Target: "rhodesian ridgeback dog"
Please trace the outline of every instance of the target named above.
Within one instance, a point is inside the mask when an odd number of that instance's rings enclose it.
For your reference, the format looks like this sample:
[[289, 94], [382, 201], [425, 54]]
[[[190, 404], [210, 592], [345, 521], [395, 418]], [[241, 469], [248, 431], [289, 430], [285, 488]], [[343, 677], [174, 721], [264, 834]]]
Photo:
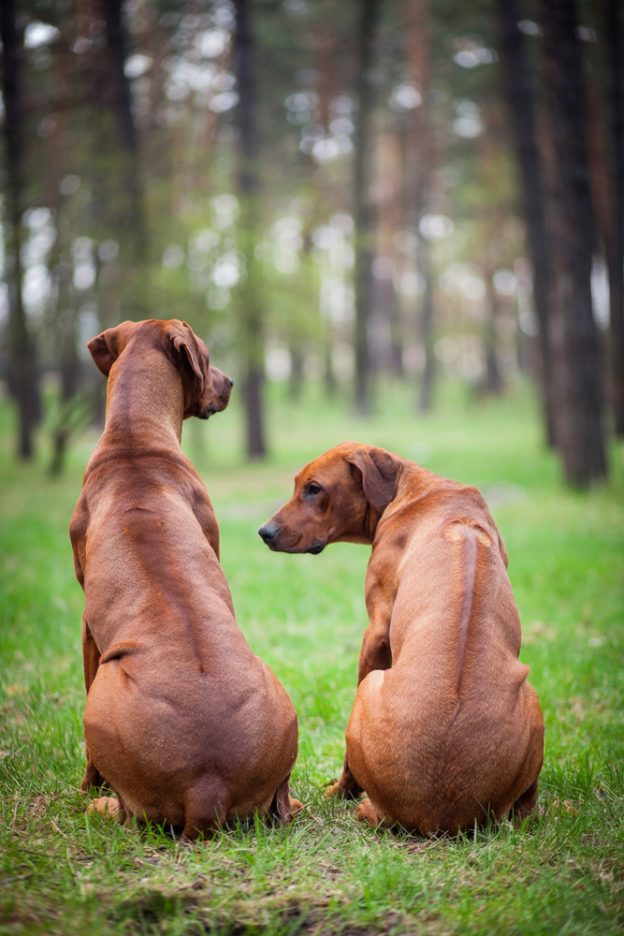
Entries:
[[314, 460], [296, 474], [294, 496], [258, 533], [272, 550], [295, 553], [318, 553], [328, 544], [340, 541], [373, 544], [366, 579], [366, 603], [369, 617], [359, 661], [358, 689], [346, 733], [346, 756], [342, 775], [327, 791], [329, 795], [366, 795], [355, 814], [372, 825], [397, 825], [424, 835], [455, 833], [494, 818], [528, 814], [536, 806], [538, 777], [543, 759], [543, 719], [537, 695], [527, 681], [528, 667], [519, 662], [520, 624], [507, 573], [507, 555], [494, 522], [478, 490], [443, 478], [378, 447], [345, 443]]
[[297, 718], [288, 695], [273, 673], [252, 651], [236, 623], [231, 596], [219, 560], [219, 529], [206, 488], [180, 446], [183, 419], [192, 415], [205, 418], [227, 407], [232, 381], [210, 364], [207, 348], [186, 323], [174, 319], [125, 322], [93, 338], [88, 345], [97, 367], [108, 377], [105, 429], [85, 472], [83, 488], [69, 525], [77, 578], [84, 589], [83, 650], [87, 699], [84, 719], [87, 761], [82, 789], [105, 782], [119, 798], [102, 797], [91, 804], [95, 809], [168, 824], [191, 840], [233, 819], [270, 811], [285, 822], [299, 804], [289, 798], [288, 781], [297, 753]]

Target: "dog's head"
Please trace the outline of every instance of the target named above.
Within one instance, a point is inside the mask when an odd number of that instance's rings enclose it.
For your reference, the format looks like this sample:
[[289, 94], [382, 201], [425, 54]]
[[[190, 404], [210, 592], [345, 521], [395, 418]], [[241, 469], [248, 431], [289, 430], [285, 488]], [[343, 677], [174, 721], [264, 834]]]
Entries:
[[184, 391], [184, 418], [191, 416], [207, 419], [211, 415], [225, 409], [228, 403], [233, 382], [219, 369], [211, 365], [207, 347], [186, 322], [177, 319], [165, 320], [150, 319], [138, 322], [126, 321], [113, 328], [107, 329], [89, 341], [87, 346], [99, 370], [107, 377], [112, 367], [126, 349], [157, 349], [165, 353], [180, 372]]
[[341, 541], [370, 543], [380, 516], [395, 495], [401, 458], [378, 447], [344, 442], [308, 464], [297, 473], [293, 497], [258, 531], [262, 539], [272, 550], [293, 553], [319, 553], [330, 543]]

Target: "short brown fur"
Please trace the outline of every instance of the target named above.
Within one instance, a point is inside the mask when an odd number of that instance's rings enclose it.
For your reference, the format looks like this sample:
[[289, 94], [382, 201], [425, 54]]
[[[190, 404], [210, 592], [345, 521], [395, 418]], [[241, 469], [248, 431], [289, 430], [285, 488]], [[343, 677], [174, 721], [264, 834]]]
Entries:
[[543, 718], [536, 693], [527, 681], [528, 668], [519, 662], [520, 624], [507, 573], [507, 555], [487, 506], [477, 490], [437, 476], [400, 457], [375, 447], [346, 442], [321, 456], [297, 473], [293, 498], [259, 531], [271, 549], [289, 552], [318, 552], [331, 542], [348, 541], [373, 544], [366, 580], [366, 603], [369, 617], [359, 661], [358, 688], [346, 735], [346, 757], [341, 777], [327, 792], [331, 795], [367, 794], [356, 815], [371, 824], [398, 825], [425, 835], [457, 832], [488, 820], [530, 813], [537, 800], [537, 780], [543, 760]]
[[108, 378], [106, 427], [85, 472], [83, 488], [69, 525], [77, 577], [86, 592], [83, 625], [84, 670], [87, 699], [84, 720], [88, 761], [82, 789], [105, 782], [119, 798], [101, 797], [91, 807], [117, 816], [151, 820], [177, 827], [188, 839], [210, 832], [230, 818], [271, 810], [286, 822], [297, 803], [288, 797], [288, 780], [297, 752], [297, 719], [289, 697], [272, 672], [253, 653], [236, 623], [230, 594], [219, 560], [219, 528], [205, 486], [180, 447], [182, 420], [191, 414], [206, 418], [227, 406], [232, 381], [210, 364], [206, 346], [183, 321], [146, 320], [109, 329], [88, 343], [96, 364]]

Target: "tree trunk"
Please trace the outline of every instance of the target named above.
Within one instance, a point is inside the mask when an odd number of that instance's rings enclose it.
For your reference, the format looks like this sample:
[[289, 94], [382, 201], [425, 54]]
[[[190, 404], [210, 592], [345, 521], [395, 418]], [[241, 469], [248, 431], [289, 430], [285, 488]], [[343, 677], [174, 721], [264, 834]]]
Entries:
[[356, 411], [362, 415], [369, 413], [372, 407], [372, 374], [369, 341], [369, 324], [372, 294], [373, 228], [373, 210], [370, 198], [371, 146], [371, 123], [374, 97], [371, 73], [373, 65], [374, 36], [379, 12], [379, 0], [361, 0], [357, 60], [357, 72], [355, 92], [356, 108], [354, 139], [354, 195], [355, 281], [355, 325], [354, 334], [355, 368], [354, 403]]
[[400, 133], [386, 129], [380, 138], [378, 167], [375, 181], [378, 203], [376, 263], [380, 266], [375, 279], [375, 287], [378, 327], [381, 339], [376, 350], [380, 366], [393, 376], [401, 378], [405, 376], [403, 364], [403, 327], [400, 304], [395, 283], [400, 261], [399, 253], [396, 247], [396, 236], [401, 227], [403, 195], [401, 182], [403, 153]]
[[508, 107], [510, 128], [520, 175], [521, 204], [526, 228], [527, 242], [533, 273], [533, 300], [539, 331], [539, 381], [541, 396], [545, 439], [549, 447], [554, 446], [554, 427], [549, 319], [549, 258], [550, 244], [546, 229], [545, 204], [546, 197], [536, 131], [535, 92], [522, 35], [518, 27], [521, 17], [516, 0], [497, 0], [504, 87]]
[[5, 229], [5, 274], [8, 290], [8, 366], [9, 388], [17, 407], [18, 420], [17, 433], [17, 455], [24, 460], [30, 459], [34, 452], [34, 430], [40, 415], [40, 404], [34, 340], [29, 332], [22, 294], [23, 271], [21, 257], [22, 242], [23, 160], [23, 103], [21, 97], [21, 35], [17, 31], [15, 0], [2, 0], [0, 22], [2, 43], [3, 93], [5, 116], [4, 121], [6, 156]]
[[241, 247], [246, 263], [246, 275], [238, 291], [240, 302], [238, 312], [241, 330], [241, 346], [243, 350], [243, 401], [245, 413], [246, 453], [250, 459], [263, 458], [267, 452], [264, 417], [264, 318], [260, 295], [258, 268], [255, 252], [256, 241], [259, 228], [259, 183], [257, 167], [259, 161], [256, 120], [256, 90], [257, 86], [256, 43], [250, 20], [250, 0], [234, 0], [236, 18], [235, 59], [239, 98], [237, 113], [239, 152], [238, 188], [241, 202], [240, 228], [241, 234]]
[[301, 400], [304, 384], [305, 358], [303, 349], [299, 342], [291, 342], [290, 349], [291, 369], [289, 383], [289, 395], [291, 400], [296, 401]]
[[603, 0], [602, 11], [608, 55], [608, 130], [606, 144], [609, 150], [607, 161], [608, 187], [610, 191], [610, 222], [606, 245], [606, 255], [609, 284], [611, 390], [615, 432], [620, 437], [624, 437], [624, 70], [622, 58], [622, 25], [620, 0]]
[[483, 386], [484, 393], [488, 395], [498, 395], [502, 393], [504, 385], [498, 355], [498, 331], [499, 301], [494, 284], [492, 269], [487, 269], [485, 273], [487, 304], [487, 316], [483, 332], [483, 365], [484, 369]]
[[588, 163], [583, 64], [577, 29], [576, 7], [573, 0], [541, 0], [544, 67], [544, 92], [552, 150], [556, 172], [552, 181], [552, 199], [549, 208], [552, 236], [552, 259], [550, 286], [550, 335], [553, 360], [553, 412], [555, 419], [555, 443], [562, 457], [567, 483], [584, 488], [606, 476], [607, 468], [602, 422], [602, 395], [598, 336], [592, 308], [591, 283], [593, 229]]
[[130, 85], [124, 70], [127, 53], [127, 43], [123, 18], [123, 0], [100, 0], [106, 28], [111, 104], [116, 120], [123, 153], [123, 164], [121, 173], [122, 191], [118, 193], [120, 204], [120, 219], [124, 228], [130, 232], [131, 242], [131, 263], [145, 264], [147, 250], [147, 234], [138, 141], [131, 103]]
[[419, 335], [424, 358], [418, 394], [418, 408], [420, 412], [428, 412], [432, 409], [433, 401], [433, 391], [435, 376], [435, 367], [433, 321], [433, 275], [431, 261], [431, 246], [429, 241], [419, 233], [418, 240], [418, 267], [424, 284], [419, 313]]
[[434, 143], [429, 101], [431, 68], [429, 21], [431, 15], [428, 0], [405, 0], [403, 17], [406, 36], [408, 67], [410, 83], [421, 94], [421, 103], [410, 112], [406, 148], [406, 218], [417, 237], [416, 264], [424, 286], [417, 312], [416, 328], [423, 357], [423, 362], [418, 390], [417, 404], [419, 412], [426, 412], [432, 409], [435, 374], [434, 337], [434, 290], [431, 245], [420, 230], [420, 225], [427, 203], [434, 159], [433, 150]]

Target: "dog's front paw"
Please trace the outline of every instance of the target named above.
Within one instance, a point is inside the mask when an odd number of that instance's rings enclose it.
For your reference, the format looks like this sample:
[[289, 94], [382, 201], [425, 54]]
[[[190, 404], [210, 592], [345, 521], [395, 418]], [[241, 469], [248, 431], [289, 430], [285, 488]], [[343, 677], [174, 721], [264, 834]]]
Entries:
[[339, 798], [343, 798], [345, 795], [345, 791], [338, 780], [332, 780], [329, 784], [324, 791], [324, 798], [330, 798], [334, 797]]
[[337, 780], [332, 780], [329, 786], [325, 787], [324, 795], [327, 800], [334, 795], [338, 799], [357, 799], [364, 791], [349, 769], [343, 772]]
[[88, 808], [88, 813], [99, 813], [104, 815], [108, 818], [119, 820], [123, 819], [123, 812], [119, 800], [115, 797], [104, 796], [95, 799], [90, 802]]
[[346, 782], [341, 778], [339, 780], [331, 782], [324, 790], [324, 798], [357, 799], [363, 792], [361, 787], [353, 780]]
[[291, 821], [301, 812], [305, 809], [304, 804], [298, 799], [289, 796], [290, 805]]

